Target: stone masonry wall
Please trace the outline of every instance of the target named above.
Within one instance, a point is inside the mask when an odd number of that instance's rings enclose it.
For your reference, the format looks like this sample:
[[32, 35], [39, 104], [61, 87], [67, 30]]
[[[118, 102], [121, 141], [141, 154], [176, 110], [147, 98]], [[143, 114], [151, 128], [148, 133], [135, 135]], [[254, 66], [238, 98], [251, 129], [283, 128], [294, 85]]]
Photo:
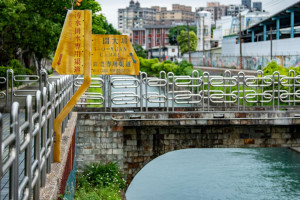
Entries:
[[111, 120], [111, 116], [102, 114], [79, 114], [77, 124], [78, 139], [77, 142], [77, 160], [79, 168], [91, 162], [101, 162], [106, 163], [111, 161], [116, 162], [120, 165], [126, 175], [128, 183], [132, 180], [137, 173], [141, 169], [149, 162], [158, 156], [171, 151], [176, 150], [190, 148], [227, 148], [250, 147], [300, 147], [300, 126], [296, 124], [292, 125], [273, 125], [271, 124], [247, 125], [247, 123], [235, 125], [223, 123], [219, 125], [190, 123], [190, 121], [180, 122], [181, 125], [169, 125], [168, 121], [155, 121], [144, 123], [139, 122], [136, 120], [130, 120], [125, 123]]

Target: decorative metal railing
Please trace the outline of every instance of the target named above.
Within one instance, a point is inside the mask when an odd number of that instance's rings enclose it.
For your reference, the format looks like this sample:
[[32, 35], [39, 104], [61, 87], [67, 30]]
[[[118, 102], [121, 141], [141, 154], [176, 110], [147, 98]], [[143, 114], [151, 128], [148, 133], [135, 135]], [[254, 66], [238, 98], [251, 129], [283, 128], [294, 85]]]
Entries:
[[[40, 90], [32, 91], [22, 90], [22, 94], [18, 94], [18, 90], [11, 88], [11, 98], [19, 95], [24, 96], [24, 101], [26, 101], [25, 112], [25, 121], [20, 120], [20, 106], [18, 102], [13, 102], [11, 106], [11, 110], [10, 114], [0, 113], [0, 171], [1, 199], [13, 199], [17, 200], [35, 199], [39, 199], [39, 195], [40, 187], [45, 186], [46, 174], [50, 172], [51, 168], [54, 137], [53, 128], [53, 122], [55, 118], [73, 94], [73, 76], [63, 76], [51, 78], [44, 73], [45, 77], [42, 82], [40, 77], [34, 77], [34, 81], [39, 82]], [[9, 130], [3, 129], [3, 119], [4, 115], [10, 115]], [[21, 76], [14, 76], [10, 70], [9, 72], [12, 78], [11, 81], [17, 81]], [[2, 83], [7, 81], [11, 77], [7, 76], [6, 78], [2, 78]], [[26, 80], [33, 78], [33, 76], [22, 76]], [[67, 118], [63, 123], [63, 130], [66, 126]], [[10, 94], [7, 87], [6, 91], [5, 95]], [[31, 94], [26, 95], [26, 93], [35, 93]], [[10, 101], [5, 102], [9, 105]]]
[[[200, 111], [209, 111], [216, 107], [235, 109], [237, 111], [241, 111], [245, 110], [249, 107], [264, 107], [273, 110], [278, 110], [283, 106], [294, 106], [300, 103], [300, 75], [295, 76], [295, 71], [291, 70], [288, 75], [280, 75], [279, 72], [275, 72], [271, 75], [264, 76], [263, 71], [257, 71], [256, 75], [246, 75], [243, 71], [233, 76], [230, 71], [225, 71], [223, 75], [215, 76], [205, 71], [201, 77], [198, 71], [194, 71], [191, 76], [176, 76], [172, 73], [161, 72], [158, 77], [148, 77], [146, 73], [141, 72], [139, 76], [100, 76], [96, 78], [93, 87], [100, 87], [102, 92], [96, 93], [91, 93], [87, 92], [78, 105], [84, 106], [89, 105], [94, 105], [103, 107], [105, 112], [112, 112], [115, 107], [136, 107], [140, 109], [140, 112], [148, 111], [149, 107], [163, 108], [167, 111], [175, 111], [175, 107], [191, 107], [196, 108]], [[76, 81], [79, 86], [82, 78], [78, 78]]]

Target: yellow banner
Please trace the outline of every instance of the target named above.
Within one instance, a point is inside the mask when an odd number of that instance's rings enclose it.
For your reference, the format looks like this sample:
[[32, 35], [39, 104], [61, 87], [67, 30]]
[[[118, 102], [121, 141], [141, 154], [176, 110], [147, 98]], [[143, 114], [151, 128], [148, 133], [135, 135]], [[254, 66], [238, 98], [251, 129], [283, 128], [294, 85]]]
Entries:
[[[84, 37], [85, 27], [84, 23], [85, 15], [85, 11], [77, 10], [68, 11], [59, 42], [53, 61], [52, 66], [59, 74], [69, 74], [80, 75], [84, 72], [83, 68], [84, 64]], [[87, 34], [91, 37], [91, 34]]]
[[73, 11], [68, 11], [57, 49], [53, 61], [52, 66], [59, 74], [82, 75], [84, 71], [84, 62], [85, 44], [84, 39], [85, 35], [88, 35], [88, 40], [92, 41], [91, 64], [91, 74], [96, 75], [120, 75], [124, 74], [129, 75], [139, 75], [139, 61], [128, 37], [124, 35], [94, 35], [90, 36], [92, 30], [88, 30], [89, 34], [85, 34], [85, 12], [81, 10], [71, 10]]
[[128, 36], [124, 35], [92, 35], [92, 54], [91, 58], [92, 66], [92, 74], [94, 75], [98, 74], [113, 75], [120, 75], [124, 74], [129, 75], [139, 75], [139, 60], [132, 46]]

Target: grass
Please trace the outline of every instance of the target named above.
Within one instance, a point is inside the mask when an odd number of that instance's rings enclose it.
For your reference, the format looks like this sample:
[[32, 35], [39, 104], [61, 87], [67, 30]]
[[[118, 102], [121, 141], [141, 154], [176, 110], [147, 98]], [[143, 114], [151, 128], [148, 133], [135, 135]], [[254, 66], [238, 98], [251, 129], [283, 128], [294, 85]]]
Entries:
[[[101, 94], [103, 94], [102, 87], [101, 89], [100, 84], [94, 84], [92, 81], [92, 85], [90, 85], [94, 87], [90, 87], [88, 90], [89, 93], [96, 93], [100, 95]], [[96, 99], [94, 96], [94, 99], [89, 99], [88, 98], [87, 103], [102, 103], [102, 99]], [[100, 104], [90, 104], [86, 106], [89, 107], [94, 107], [92, 108], [99, 107], [97, 108], [102, 107], [104, 106]], [[93, 78], [97, 78], [97, 76], [92, 76]]]
[[98, 163], [92, 163], [91, 165], [87, 165], [84, 169], [82, 173], [77, 173], [77, 186], [75, 195], [75, 199], [78, 200], [121, 200], [121, 190], [126, 187], [125, 181], [123, 178], [123, 174], [121, 174], [120, 169], [116, 163], [110, 163], [106, 164]]

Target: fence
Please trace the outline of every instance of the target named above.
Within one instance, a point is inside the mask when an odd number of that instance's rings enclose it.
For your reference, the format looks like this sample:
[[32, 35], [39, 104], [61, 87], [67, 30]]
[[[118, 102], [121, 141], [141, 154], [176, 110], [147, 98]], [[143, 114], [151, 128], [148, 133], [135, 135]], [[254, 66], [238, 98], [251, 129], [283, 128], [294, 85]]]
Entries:
[[[287, 76], [275, 72], [271, 75], [264, 76], [262, 71], [257, 71], [257, 75], [247, 75], [243, 72], [239, 72], [237, 75], [233, 75], [228, 70], [221, 76], [215, 76], [205, 71], [201, 77], [198, 71], [194, 71], [192, 76], [176, 76], [172, 73], [161, 72], [159, 77], [148, 77], [146, 73], [142, 72], [139, 76], [102, 76], [97, 78], [98, 84], [103, 93], [87, 93], [82, 100], [81, 106], [92, 105], [100, 105], [105, 112], [112, 112], [115, 107], [134, 107], [139, 108], [140, 112], [148, 112], [149, 107], [163, 108], [167, 111], [175, 112], [175, 107], [192, 107], [200, 111], [212, 111], [215, 107], [220, 107], [225, 110], [229, 108], [234, 111], [243, 111], [250, 107], [260, 107], [274, 111], [286, 106], [294, 106], [300, 103], [300, 75], [296, 76], [295, 71], [291, 70]], [[89, 100], [99, 100], [96, 102], [89, 102]]]
[[[271, 62], [273, 61], [277, 62], [280, 66], [288, 67], [292, 66], [296, 67], [300, 65], [300, 54], [292, 55], [273, 55], [273, 57], [267, 56], [262, 56], [257, 54], [250, 56], [243, 56], [243, 69], [248, 70], [260, 70]], [[191, 62], [196, 66], [209, 66], [221, 68], [223, 67], [232, 68], [240, 68], [240, 56], [225, 56], [220, 53], [216, 53], [212, 51], [207, 50], [203, 56], [203, 52], [193, 52], [191, 55]], [[189, 58], [187, 54], [184, 54], [184, 60], [188, 60]]]
[[[65, 76], [49, 78], [45, 72], [41, 77], [33, 76], [14, 76], [12, 71], [8, 70], [6, 78], [2, 78], [3, 82], [7, 84], [5, 95], [8, 96], [9, 76], [13, 87], [14, 81], [21, 81], [17, 78], [25, 78], [25, 82], [32, 78], [34, 82], [39, 82], [39, 86], [40, 90], [35, 91], [31, 90], [30, 91], [22, 90], [22, 94], [18, 94], [19, 90], [15, 90], [11, 86], [11, 100], [15, 96], [19, 95], [26, 96], [25, 121], [21, 123], [20, 116], [20, 107], [18, 102], [11, 103], [10, 123], [10, 131], [4, 135], [2, 123], [3, 114], [0, 114], [0, 131], [1, 135], [0, 140], [0, 155], [1, 199], [7, 199], [24, 200], [32, 198], [39, 199], [39, 193], [40, 187], [45, 186], [46, 174], [50, 172], [52, 159], [53, 143], [55, 139], [53, 135], [53, 121], [67, 102], [73, 93], [73, 76]], [[62, 130], [66, 127], [66, 119], [63, 123]], [[33, 105], [33, 97], [35, 97], [35, 105]], [[6, 104], [10, 104], [6, 97]], [[25, 93], [34, 93], [33, 95]]]

